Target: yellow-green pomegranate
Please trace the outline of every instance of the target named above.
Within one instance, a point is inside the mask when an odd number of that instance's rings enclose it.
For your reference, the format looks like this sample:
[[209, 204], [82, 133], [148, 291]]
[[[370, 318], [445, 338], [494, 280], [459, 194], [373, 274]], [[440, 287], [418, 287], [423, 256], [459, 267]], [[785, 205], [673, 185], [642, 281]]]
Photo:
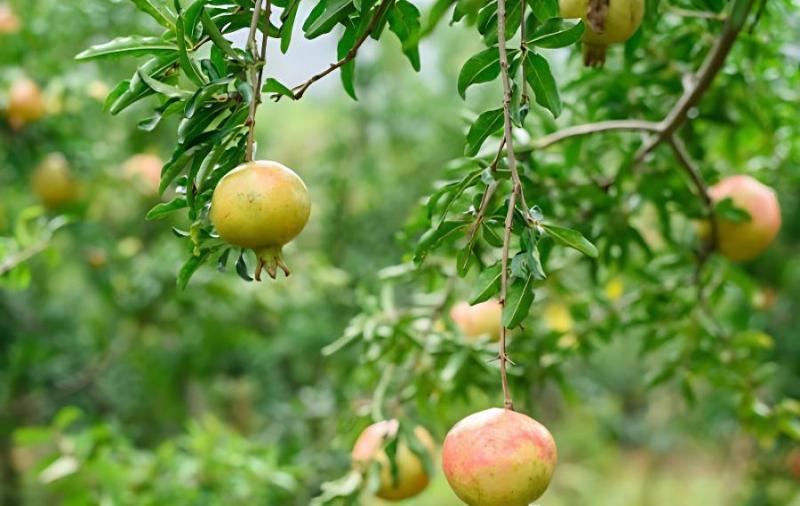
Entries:
[[560, 13], [563, 18], [582, 18], [585, 23], [585, 31], [583, 37], [583, 43], [584, 63], [588, 66], [598, 67], [604, 65], [606, 54], [606, 49], [608, 45], [624, 42], [634, 34], [642, 22], [645, 8], [644, 0], [607, 0], [599, 3], [600, 9], [594, 9], [591, 14], [589, 0], [560, 0]]
[[[398, 444], [395, 455], [395, 462], [397, 466], [397, 476], [393, 477], [389, 458], [384, 448], [386, 444], [390, 439], [395, 437], [399, 428], [399, 422], [395, 420], [386, 420], [369, 426], [361, 434], [357, 440], [352, 451], [352, 457], [354, 466], [365, 473], [373, 462], [380, 464], [380, 484], [376, 494], [380, 498], [390, 501], [400, 501], [417, 495], [423, 491], [429, 483], [430, 479], [423, 462], [409, 447], [401, 438]], [[421, 426], [417, 426], [414, 430], [415, 435], [431, 455], [435, 452], [436, 448], [435, 442], [429, 432]]]
[[230, 244], [254, 250], [258, 259], [255, 276], [258, 281], [263, 267], [274, 280], [280, 267], [287, 277], [290, 273], [281, 256], [282, 247], [293, 239], [303, 230], [310, 216], [311, 202], [306, 185], [295, 172], [281, 164], [273, 161], [252, 161], [240, 165], [222, 178], [213, 194], [210, 214], [210, 218], [219, 235]]
[[32, 190], [47, 208], [56, 209], [73, 203], [79, 198], [80, 186], [73, 176], [68, 163], [64, 156], [59, 153], [52, 153], [45, 158], [34, 171], [31, 177]]

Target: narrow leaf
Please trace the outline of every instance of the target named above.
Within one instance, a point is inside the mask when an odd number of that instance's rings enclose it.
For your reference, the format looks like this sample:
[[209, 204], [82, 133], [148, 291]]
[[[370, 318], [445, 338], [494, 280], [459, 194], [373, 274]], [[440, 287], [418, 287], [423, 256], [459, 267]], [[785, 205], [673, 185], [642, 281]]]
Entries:
[[550, 224], [541, 224], [550, 237], [560, 244], [575, 249], [592, 258], [597, 258], [598, 254], [597, 248], [579, 232], [575, 230]]

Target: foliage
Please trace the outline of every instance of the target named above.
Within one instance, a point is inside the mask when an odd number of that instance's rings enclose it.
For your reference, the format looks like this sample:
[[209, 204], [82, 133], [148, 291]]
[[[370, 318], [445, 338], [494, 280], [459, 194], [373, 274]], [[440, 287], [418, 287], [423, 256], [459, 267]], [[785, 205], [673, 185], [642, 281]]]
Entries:
[[[550, 426], [568, 463], [581, 464], [580, 445], [557, 429], [584, 402], [597, 417], [606, 395], [623, 407], [603, 422], [610, 447], [649, 445], [645, 406], [668, 406], [673, 419], [696, 420], [686, 431], [733, 441], [739, 422], [760, 445], [743, 453], [753, 462], [751, 496], [737, 498], [750, 505], [790, 504], [797, 496], [779, 462], [800, 437], [798, 313], [799, 288], [797, 170], [800, 154], [796, 110], [800, 86], [796, 42], [800, 21], [792, 2], [648, 2], [645, 24], [623, 47], [611, 48], [604, 70], [583, 69], [577, 44], [586, 29], [581, 21], [559, 19], [557, 2], [381, 1], [266, 2], [261, 16], [251, 0], [84, 2], [79, 6], [44, 0], [10, 3], [22, 18], [22, 32], [0, 41], [1, 90], [23, 73], [44, 85], [49, 116], [17, 133], [0, 120], [0, 181], [7, 218], [0, 249], [0, 397], [0, 481], [0, 505], [104, 502], [115, 504], [181, 504], [229, 500], [268, 504], [360, 504], [375, 486], [374, 476], [353, 473], [345, 453], [367, 421], [398, 417], [402, 428], [422, 424], [440, 437], [462, 415], [494, 404], [506, 350], [486, 341], [467, 342], [446, 315], [453, 302], [504, 298], [503, 324], [508, 330], [508, 381], [516, 409], [537, 415]], [[250, 278], [251, 252], [229, 251], [208, 222], [208, 205], [218, 179], [249, 156], [257, 137], [262, 152], [298, 170], [309, 182], [315, 209], [311, 227], [298, 241], [295, 275], [285, 282], [258, 287], [214, 268]], [[753, 264], [735, 264], [715, 254], [697, 237], [695, 221], [741, 213], [729, 204], [710, 208], [704, 198], [706, 184], [735, 173], [749, 173], [778, 190], [785, 224], [778, 242]], [[36, 163], [53, 151], [63, 152], [87, 187], [88, 199], [49, 217], [32, 204], [26, 182]], [[171, 153], [162, 173], [160, 200], [141, 195], [113, 169], [130, 155], [147, 149]], [[305, 39], [334, 40], [337, 61], [295, 87], [279, 74], [276, 59], [301, 66], [292, 53]], [[353, 104], [306, 92], [334, 71]], [[728, 36], [731, 53], [704, 65]], [[123, 79], [100, 104], [98, 97], [108, 79]], [[475, 113], [459, 120], [459, 95]], [[556, 483], [553, 502], [572, 496]], [[412, 431], [399, 431], [414, 449]], [[12, 463], [14, 450], [29, 461]]]

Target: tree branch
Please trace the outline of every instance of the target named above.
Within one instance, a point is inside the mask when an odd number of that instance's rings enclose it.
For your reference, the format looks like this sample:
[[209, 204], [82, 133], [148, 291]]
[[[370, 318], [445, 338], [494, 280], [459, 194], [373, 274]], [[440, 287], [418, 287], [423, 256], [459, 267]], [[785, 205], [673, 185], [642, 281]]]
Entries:
[[735, 41], [744, 25], [748, 14], [753, 4], [753, 0], [733, 0], [732, 12], [728, 15], [721, 35], [697, 72], [694, 85], [689, 87], [679, 99], [661, 123], [657, 135], [647, 142], [637, 153], [634, 159], [634, 165], [637, 165], [662, 142], [670, 138], [686, 120], [690, 110], [698, 104], [723, 66]]
[[584, 136], [607, 131], [640, 131], [659, 132], [659, 123], [633, 119], [626, 120], [611, 120], [568, 127], [545, 136], [527, 145], [521, 147], [516, 151], [519, 154], [547, 148], [562, 141], [570, 138]]
[[718, 239], [718, 226], [714, 210], [714, 203], [709, 194], [707, 185], [699, 169], [691, 158], [682, 141], [676, 136], [671, 136], [668, 140], [677, 160], [681, 163], [692, 182], [705, 207], [706, 218], [709, 222], [710, 232], [709, 238], [705, 241], [698, 254], [698, 260], [693, 280], [697, 287], [698, 297], [701, 304], [705, 303], [704, 291], [701, 281], [702, 270], [716, 247]]
[[8, 272], [9, 272], [17, 266], [25, 262], [46, 249], [50, 243], [51, 238], [49, 235], [48, 237], [23, 249], [18, 252], [3, 259], [0, 263], [0, 277]]
[[[246, 48], [251, 52], [254, 62], [250, 67], [250, 83], [253, 89], [254, 96], [251, 99], [248, 116], [246, 123], [249, 129], [248, 133], [245, 156], [247, 161], [253, 161], [253, 151], [255, 124], [255, 118], [260, 98], [260, 81], [263, 74], [263, 67], [265, 54], [259, 55], [255, 40], [260, 16], [262, 3], [261, 0], [256, 0], [247, 39]], [[267, 26], [263, 34], [262, 45], [265, 53], [269, 27], [269, 19], [267, 19]]]
[[[506, 216], [502, 258], [501, 284], [500, 303], [505, 309], [508, 290], [508, 263], [514, 212], [517, 198], [518, 196], [524, 208], [524, 213], [527, 217], [529, 212], [522, 190], [522, 186], [517, 167], [513, 141], [512, 119], [510, 109], [512, 101], [512, 91], [509, 74], [509, 66], [506, 45], [506, 5], [505, 0], [498, 0], [497, 18], [498, 22], [498, 47], [501, 71], [501, 76], [504, 92], [503, 106], [504, 120], [504, 136], [506, 148], [508, 165], [512, 175], [513, 187], [509, 200], [507, 216]], [[507, 371], [508, 358], [506, 348], [507, 330], [506, 326], [502, 324], [498, 358], [500, 363], [501, 377], [505, 408], [513, 410], [513, 403], [508, 384]]]
[[[300, 100], [311, 86], [315, 83], [353, 60], [362, 46], [375, 28], [378, 22], [393, 0], [383, 0], [373, 15], [365, 31], [343, 58], [334, 63], [330, 64], [328, 68], [316, 74], [300, 85], [296, 86], [292, 89], [294, 100]], [[281, 98], [281, 94], [273, 94], [272, 99], [277, 102]]]

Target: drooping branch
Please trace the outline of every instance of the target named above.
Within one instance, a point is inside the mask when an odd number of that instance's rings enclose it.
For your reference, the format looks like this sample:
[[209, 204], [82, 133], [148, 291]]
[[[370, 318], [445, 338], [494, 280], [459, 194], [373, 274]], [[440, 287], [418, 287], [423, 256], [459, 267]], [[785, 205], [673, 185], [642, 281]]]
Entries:
[[[513, 139], [513, 128], [511, 115], [512, 91], [509, 73], [509, 65], [506, 44], [506, 5], [505, 0], [498, 0], [497, 16], [498, 20], [498, 47], [502, 81], [504, 93], [503, 104], [504, 128], [504, 139], [508, 165], [512, 177], [513, 187], [509, 200], [505, 226], [502, 255], [500, 303], [505, 309], [508, 290], [508, 265], [513, 219], [517, 199], [518, 197], [527, 217], [529, 210], [526, 204], [518, 171]], [[501, 377], [505, 409], [513, 409], [513, 403], [509, 388], [507, 376], [507, 366], [509, 361], [506, 348], [507, 330], [506, 326], [502, 324], [498, 358], [500, 363]]]
[[[365, 31], [356, 41], [352, 48], [347, 52], [345, 56], [336, 62], [331, 64], [324, 70], [314, 75], [302, 84], [295, 86], [292, 90], [294, 100], [300, 100], [311, 86], [315, 83], [353, 60], [357, 55], [360, 48], [366, 41], [377, 25], [379, 21], [391, 4], [393, 0], [383, 0], [379, 6], [375, 11]], [[274, 94], [271, 98], [275, 101], [280, 100], [281, 94]]]
[[693, 161], [681, 139], [674, 135], [669, 138], [669, 143], [677, 159], [683, 167], [690, 178], [705, 208], [705, 217], [709, 224], [710, 233], [708, 238], [702, 245], [698, 255], [697, 264], [694, 275], [694, 282], [697, 287], [698, 295], [701, 304], [706, 303], [701, 278], [703, 268], [711, 255], [716, 248], [718, 239], [718, 226], [714, 209], [714, 203], [708, 191], [708, 187], [699, 169]]
[[256, 0], [254, 7], [251, 23], [247, 38], [246, 49], [252, 54], [253, 62], [250, 66], [250, 84], [253, 90], [253, 96], [251, 99], [248, 116], [246, 123], [248, 127], [248, 133], [245, 156], [247, 161], [253, 161], [253, 153], [254, 135], [257, 109], [260, 101], [260, 94], [261, 82], [266, 55], [266, 39], [268, 38], [269, 16], [269, 0], [267, 0], [267, 22], [261, 45], [262, 50], [260, 55], [256, 43], [256, 37], [259, 21], [261, 15], [262, 1]]

